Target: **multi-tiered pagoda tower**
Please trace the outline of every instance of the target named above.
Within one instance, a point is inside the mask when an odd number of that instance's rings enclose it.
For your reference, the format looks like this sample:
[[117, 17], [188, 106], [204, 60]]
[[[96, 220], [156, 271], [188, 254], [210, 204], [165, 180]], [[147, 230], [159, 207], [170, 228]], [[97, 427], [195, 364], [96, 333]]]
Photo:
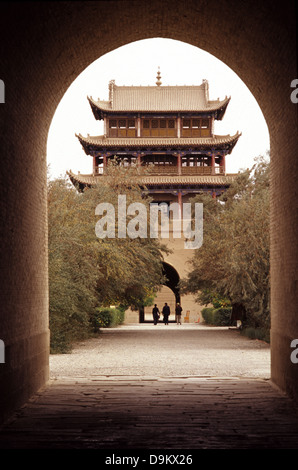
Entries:
[[[126, 165], [150, 166], [150, 173], [142, 176], [142, 183], [154, 202], [177, 202], [181, 204], [198, 193], [205, 192], [217, 197], [228, 188], [236, 175], [226, 174], [226, 156], [231, 153], [241, 134], [219, 136], [214, 133], [215, 120], [223, 120], [230, 98], [226, 97], [222, 100], [209, 100], [209, 83], [205, 79], [200, 86], [162, 86], [160, 74], [158, 70], [156, 86], [117, 86], [113, 80], [109, 82], [109, 100], [105, 101], [88, 98], [95, 119], [103, 121], [104, 127], [103, 135], [82, 137], [81, 133], [77, 136], [86, 154], [93, 158], [93, 174], [75, 174], [69, 170], [69, 176], [74, 185], [80, 189], [102, 183], [105, 177], [108, 161], [116, 156], [121, 164]], [[173, 310], [176, 302], [181, 301], [177, 283], [185, 271], [185, 262], [190, 253], [177, 246], [177, 239], [173, 254], [165, 265], [168, 278], [173, 279], [168, 285], [175, 297], [171, 300], [165, 295]], [[184, 300], [184, 312], [189, 311], [191, 320], [198, 318], [198, 305], [188, 298]], [[141, 311], [141, 322], [145, 317]]]

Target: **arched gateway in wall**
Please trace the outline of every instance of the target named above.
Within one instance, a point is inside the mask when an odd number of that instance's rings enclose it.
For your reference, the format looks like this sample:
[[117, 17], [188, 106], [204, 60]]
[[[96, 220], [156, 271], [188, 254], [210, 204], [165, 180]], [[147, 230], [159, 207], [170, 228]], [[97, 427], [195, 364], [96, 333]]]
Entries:
[[[165, 284], [160, 288], [162, 289], [158, 292], [154, 301], [157, 305], [161, 313], [162, 312], [162, 308], [166, 301], [170, 308], [171, 313], [170, 316], [170, 321], [175, 321], [175, 308], [177, 303], [180, 303], [180, 298], [181, 300], [179, 285], [180, 278], [178, 273], [176, 269], [171, 265], [169, 263], [163, 262], [164, 274], [166, 278]], [[148, 306], [150, 307], [145, 307], [140, 310], [140, 322], [153, 322], [152, 311], [152, 306]], [[162, 314], [161, 319], [162, 321]]]
[[272, 381], [297, 399], [298, 366], [290, 361], [290, 342], [298, 336], [297, 295], [298, 254], [297, 249], [297, 199], [296, 194], [298, 170], [297, 105], [291, 101], [291, 83], [297, 76], [295, 1], [272, 4], [270, 0], [241, 2], [234, 0], [218, 0], [216, 4], [200, 0], [135, 2], [130, 0], [105, 2], [41, 2], [5, 3], [2, 7], [0, 22], [0, 35], [1, 79], [5, 85], [5, 103], [0, 103], [1, 149], [0, 172], [2, 189], [0, 199], [1, 221], [1, 295], [0, 336], [5, 345], [5, 364], [0, 364], [0, 422], [47, 382], [49, 366], [49, 325], [48, 321], [46, 149], [48, 129], [59, 102], [70, 84], [88, 65], [104, 54], [127, 43], [147, 38], [160, 37], [177, 39], [206, 50], [231, 67], [247, 85], [261, 107], [269, 129], [271, 153], [271, 347]]

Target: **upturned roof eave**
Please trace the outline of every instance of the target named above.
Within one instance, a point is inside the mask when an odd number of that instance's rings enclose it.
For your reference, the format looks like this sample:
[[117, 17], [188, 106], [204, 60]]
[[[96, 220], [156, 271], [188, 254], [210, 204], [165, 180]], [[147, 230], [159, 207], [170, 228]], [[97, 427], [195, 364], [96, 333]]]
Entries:
[[186, 114], [193, 113], [191, 114], [200, 113], [215, 113], [216, 119], [221, 120], [225, 113], [227, 107], [230, 101], [231, 97], [227, 97], [223, 100], [217, 102], [211, 101], [208, 103], [215, 103], [208, 106], [195, 109], [183, 108], [179, 109], [172, 108], [174, 109], [160, 108], [162, 109], [138, 108], [129, 108], [125, 109], [119, 108], [113, 108], [111, 101], [96, 101], [91, 97], [87, 97], [91, 107], [93, 113], [96, 119], [100, 120], [104, 118], [104, 114], [108, 114], [139, 113], [143, 114], [147, 113], [150, 114], [165, 113]]
[[230, 136], [231, 135], [223, 136], [189, 138], [180, 138], [176, 137], [172, 138], [163, 137], [157, 138], [147, 137], [133, 137], [111, 138], [103, 136], [89, 136], [85, 137], [80, 134], [75, 134], [87, 154], [88, 148], [90, 146], [101, 148], [102, 147], [106, 148], [129, 147], [139, 148], [140, 147], [175, 147], [179, 148], [184, 147], [206, 147], [215, 148], [224, 145], [231, 145], [231, 149], [235, 146], [241, 134], [237, 131], [236, 135]]
[[[228, 174], [226, 175], [195, 175], [191, 176], [167, 175], [143, 175], [135, 178], [136, 182], [141, 185], [148, 186], [165, 185], [163, 186], [180, 185], [185, 186], [189, 185], [208, 186], [221, 186], [230, 185], [237, 175], [238, 174]], [[94, 186], [100, 183], [108, 183], [109, 179], [108, 175], [99, 174], [101, 175], [83, 174], [76, 174], [69, 170], [67, 174], [74, 185]]]

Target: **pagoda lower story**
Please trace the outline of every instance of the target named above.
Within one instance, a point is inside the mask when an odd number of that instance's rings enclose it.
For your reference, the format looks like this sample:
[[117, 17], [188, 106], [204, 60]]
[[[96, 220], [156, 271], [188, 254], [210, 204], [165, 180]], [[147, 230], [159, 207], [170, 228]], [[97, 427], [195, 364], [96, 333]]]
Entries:
[[119, 165], [126, 167], [133, 166], [137, 167], [148, 168], [148, 173], [141, 177], [140, 186], [144, 185], [144, 191], [148, 194], [157, 202], [168, 202], [177, 201], [181, 203], [190, 197], [202, 192], [210, 194], [214, 197], [220, 196], [230, 185], [236, 174], [226, 174], [226, 167], [225, 163], [226, 155], [231, 152], [238, 139], [240, 134], [232, 136], [215, 136], [209, 139], [205, 138], [179, 139], [122, 138], [89, 137], [85, 138], [80, 135], [78, 137], [86, 153], [93, 157], [93, 172], [89, 174], [75, 174], [71, 171], [67, 172], [71, 181], [81, 191], [87, 186], [91, 186], [99, 184], [108, 178], [107, 167], [109, 160], [116, 158]]

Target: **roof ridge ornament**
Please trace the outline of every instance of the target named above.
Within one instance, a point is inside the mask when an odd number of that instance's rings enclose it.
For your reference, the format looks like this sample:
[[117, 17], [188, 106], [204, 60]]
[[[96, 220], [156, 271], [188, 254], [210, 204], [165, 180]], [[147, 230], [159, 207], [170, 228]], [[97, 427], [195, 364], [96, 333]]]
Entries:
[[[204, 83], [205, 91], [205, 97], [207, 104], [209, 100], [209, 83], [207, 79], [203, 79], [202, 82], [203, 85]], [[219, 97], [218, 100], [219, 102]]]
[[110, 80], [109, 83], [109, 101], [110, 101], [112, 105], [113, 103], [113, 98], [114, 92], [115, 80]]
[[161, 83], [161, 78], [160, 67], [158, 67], [157, 75], [156, 77], [157, 79], [156, 84], [157, 86], [161, 86], [162, 82]]

